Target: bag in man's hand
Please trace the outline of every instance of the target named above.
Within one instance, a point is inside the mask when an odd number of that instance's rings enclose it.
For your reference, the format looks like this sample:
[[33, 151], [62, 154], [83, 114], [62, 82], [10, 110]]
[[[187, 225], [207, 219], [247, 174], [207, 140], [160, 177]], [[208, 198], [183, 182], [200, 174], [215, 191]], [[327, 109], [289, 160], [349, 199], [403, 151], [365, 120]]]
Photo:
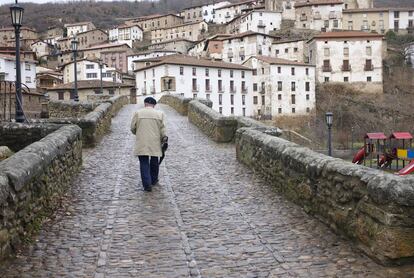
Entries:
[[168, 136], [164, 136], [161, 140], [162, 157], [160, 159], [159, 164], [161, 164], [165, 157], [165, 152], [167, 151], [168, 147]]

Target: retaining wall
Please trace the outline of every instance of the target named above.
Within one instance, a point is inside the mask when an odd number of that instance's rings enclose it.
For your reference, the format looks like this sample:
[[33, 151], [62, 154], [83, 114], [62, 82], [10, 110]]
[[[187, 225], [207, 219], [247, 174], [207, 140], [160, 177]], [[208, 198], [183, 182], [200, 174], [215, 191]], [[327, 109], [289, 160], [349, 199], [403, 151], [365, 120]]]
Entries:
[[262, 176], [282, 194], [305, 209], [305, 211], [318, 217], [336, 231], [354, 240], [359, 248], [378, 261], [384, 264], [400, 264], [414, 261], [414, 177], [400, 177], [377, 170], [346, 162], [340, 159], [332, 158], [280, 138], [268, 135], [256, 130], [242, 128], [237, 131], [236, 142], [237, 158]]
[[[7, 256], [14, 251], [21, 241], [26, 239], [31, 233], [35, 232], [44, 217], [51, 214], [59, 203], [59, 199], [69, 186], [72, 178], [81, 168], [82, 160], [82, 130], [77, 126], [72, 125], [60, 127], [42, 139], [29, 145], [4, 161], [0, 162], [0, 258]], [[31, 129], [30, 125], [23, 126], [16, 124], [9, 125], [16, 125], [14, 129], [20, 129], [24, 132]], [[46, 128], [47, 132], [55, 129], [57, 125], [52, 125], [50, 129]], [[39, 128], [35, 125], [34, 129]]]

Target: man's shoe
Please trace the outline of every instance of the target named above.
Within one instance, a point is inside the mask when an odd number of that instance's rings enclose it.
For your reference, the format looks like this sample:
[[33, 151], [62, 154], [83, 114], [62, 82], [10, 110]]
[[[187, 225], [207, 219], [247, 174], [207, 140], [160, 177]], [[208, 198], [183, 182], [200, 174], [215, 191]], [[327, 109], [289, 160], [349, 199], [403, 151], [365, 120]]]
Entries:
[[156, 181], [152, 183], [152, 186], [155, 186], [159, 185], [159, 180], [157, 179]]
[[144, 187], [144, 191], [148, 192], [152, 192], [152, 190], [151, 186], [147, 187]]

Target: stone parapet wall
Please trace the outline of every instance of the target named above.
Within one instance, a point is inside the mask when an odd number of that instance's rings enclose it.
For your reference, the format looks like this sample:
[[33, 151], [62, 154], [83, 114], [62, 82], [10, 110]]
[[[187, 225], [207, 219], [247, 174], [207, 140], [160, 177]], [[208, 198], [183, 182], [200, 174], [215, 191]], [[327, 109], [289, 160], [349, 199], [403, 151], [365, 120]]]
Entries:
[[163, 95], [159, 101], [159, 103], [165, 104], [173, 108], [180, 114], [184, 116], [188, 115], [188, 103], [193, 100], [190, 98], [186, 98], [181, 96], [175, 95]]
[[124, 106], [130, 103], [130, 100], [128, 96], [115, 96], [103, 101], [111, 104], [111, 111], [112, 117], [116, 116], [118, 113], [122, 108]]
[[195, 125], [216, 142], [229, 142], [233, 141], [235, 133], [237, 129], [237, 119], [234, 117], [226, 117], [215, 111], [197, 100], [194, 100], [189, 102], [188, 109], [188, 115], [189, 121]]
[[294, 202], [303, 207], [305, 211], [316, 216], [336, 231], [352, 239], [356, 244], [360, 248], [371, 257], [384, 264], [400, 264], [414, 261], [414, 177], [400, 177], [377, 170], [358, 165], [354, 165], [345, 161], [314, 152], [309, 149], [277, 137], [267, 135], [262, 132], [247, 128], [237, 130], [236, 139], [237, 158], [257, 173], [261, 175], [281, 193]]
[[79, 118], [89, 113], [95, 109], [99, 104], [92, 102], [88, 103], [84, 102], [64, 101], [50, 101], [48, 106], [49, 112], [49, 118], [69, 118], [73, 117], [75, 118]]
[[[81, 169], [82, 159], [82, 130], [77, 126], [72, 125], [68, 126], [62, 126], [42, 139], [29, 145], [9, 158], [0, 163], [0, 258], [4, 258], [14, 251], [22, 241], [28, 238], [37, 228], [45, 216], [50, 215], [59, 203], [59, 199], [70, 185], [73, 176]], [[20, 126], [24, 132], [30, 129], [30, 125]], [[48, 130], [53, 130], [57, 126], [53, 125]]]

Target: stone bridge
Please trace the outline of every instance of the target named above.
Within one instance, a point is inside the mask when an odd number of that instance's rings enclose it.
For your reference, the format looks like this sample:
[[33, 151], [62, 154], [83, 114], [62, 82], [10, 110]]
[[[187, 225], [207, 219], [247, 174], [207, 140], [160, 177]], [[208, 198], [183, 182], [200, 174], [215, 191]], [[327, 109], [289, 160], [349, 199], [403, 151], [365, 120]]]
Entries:
[[138, 106], [128, 105], [113, 119], [112, 130], [94, 149], [84, 150], [84, 159], [82, 171], [75, 179], [63, 207], [55, 213], [53, 218], [45, 223], [32, 243], [18, 252], [16, 257], [6, 261], [0, 268], [0, 277], [229, 277], [414, 277], [414, 267], [410, 265], [399, 267], [385, 267], [374, 262], [349, 240], [333, 232], [329, 227], [305, 212], [302, 208], [279, 195], [274, 187], [236, 160], [234, 143], [215, 143], [190, 122], [168, 106], [159, 105], [168, 117], [168, 133], [170, 137], [170, 148], [161, 169], [160, 186], [154, 188], [153, 192], [147, 193], [142, 190], [137, 159], [132, 155], [133, 137], [129, 130], [130, 119]]

